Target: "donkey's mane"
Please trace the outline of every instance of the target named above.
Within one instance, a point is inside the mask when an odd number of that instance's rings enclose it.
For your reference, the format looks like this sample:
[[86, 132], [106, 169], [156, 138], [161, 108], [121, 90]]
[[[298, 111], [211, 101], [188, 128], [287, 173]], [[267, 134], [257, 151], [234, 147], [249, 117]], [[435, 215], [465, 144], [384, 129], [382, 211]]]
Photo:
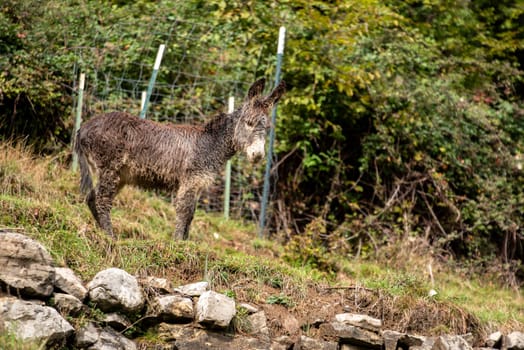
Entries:
[[212, 118], [203, 124], [204, 131], [212, 133], [216, 131], [224, 130], [223, 129], [224, 127], [230, 117], [231, 116], [222, 112], [218, 114], [212, 117]]

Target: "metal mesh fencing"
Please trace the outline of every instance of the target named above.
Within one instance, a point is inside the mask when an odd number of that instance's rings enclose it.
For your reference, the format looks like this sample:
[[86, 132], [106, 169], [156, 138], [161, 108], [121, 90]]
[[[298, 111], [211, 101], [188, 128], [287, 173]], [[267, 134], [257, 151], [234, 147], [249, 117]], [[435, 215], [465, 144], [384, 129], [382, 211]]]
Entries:
[[[147, 90], [157, 50], [160, 44], [164, 44], [166, 48], [149, 103], [146, 118], [168, 123], [184, 123], [199, 124], [218, 113], [227, 111], [227, 99], [234, 95], [237, 105], [241, 104], [249, 86], [256, 78], [254, 73], [246, 73], [246, 67], [251, 67], [253, 71], [264, 71], [268, 61], [256, 55], [235, 54], [232, 48], [238, 40], [239, 33], [226, 33], [215, 26], [170, 18], [158, 17], [159, 26], [144, 27], [140, 37], [128, 37], [130, 26], [137, 24], [123, 22], [114, 28], [115, 34], [111, 40], [102, 36], [95, 41], [95, 46], [78, 48], [75, 53], [78, 59], [72, 73], [75, 81], [81, 72], [86, 74], [81, 117], [85, 120], [99, 113], [117, 110], [139, 115], [143, 92]], [[263, 164], [251, 165], [241, 154], [232, 159], [230, 217], [258, 220], [263, 181]], [[207, 211], [222, 212], [224, 204], [224, 176], [218, 176], [214, 185], [201, 195], [198, 207]]]

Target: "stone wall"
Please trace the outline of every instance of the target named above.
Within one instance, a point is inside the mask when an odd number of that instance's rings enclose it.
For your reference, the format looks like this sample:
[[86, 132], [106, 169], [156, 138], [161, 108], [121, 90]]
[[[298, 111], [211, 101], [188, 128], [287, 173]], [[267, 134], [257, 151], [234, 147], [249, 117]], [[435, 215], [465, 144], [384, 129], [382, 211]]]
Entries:
[[[64, 348], [101, 350], [166, 349], [188, 350], [193, 349], [263, 349], [285, 350], [292, 349], [315, 350], [319, 349], [346, 350], [366, 349], [405, 350], [468, 350], [472, 348], [472, 337], [468, 335], [451, 335], [436, 337], [428, 337], [406, 334], [384, 329], [381, 320], [364, 315], [347, 313], [337, 314], [334, 319], [319, 323], [316, 339], [301, 331], [298, 335], [274, 337], [269, 330], [267, 318], [263, 310], [249, 304], [238, 304], [228, 296], [209, 290], [207, 282], [199, 282], [174, 288], [166, 279], [151, 277], [141, 280], [120, 269], [112, 268], [101, 271], [86, 285], [68, 268], [56, 267], [49, 253], [41, 244], [21, 234], [12, 232], [0, 231], [0, 334], [8, 332], [23, 340], [45, 343], [48, 348]], [[510, 350], [524, 350], [524, 333], [516, 331], [505, 335], [499, 332], [491, 334], [483, 344], [486, 348]], [[249, 334], [234, 334], [231, 324], [239, 309], [248, 324]], [[148, 337], [136, 337], [138, 329], [155, 334], [155, 341]]]

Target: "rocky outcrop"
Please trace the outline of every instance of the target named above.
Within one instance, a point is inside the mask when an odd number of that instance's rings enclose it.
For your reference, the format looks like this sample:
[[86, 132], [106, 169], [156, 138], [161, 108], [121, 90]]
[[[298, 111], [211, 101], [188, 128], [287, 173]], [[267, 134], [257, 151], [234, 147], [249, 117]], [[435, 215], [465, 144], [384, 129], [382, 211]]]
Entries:
[[[0, 260], [6, 268], [0, 269], [0, 285], [9, 296], [0, 297], [0, 333], [7, 331], [19, 339], [44, 343], [51, 348], [102, 350], [166, 349], [189, 350], [195, 349], [326, 350], [370, 350], [374, 349], [397, 350], [472, 350], [471, 335], [427, 337], [383, 329], [381, 320], [360, 314], [346, 313], [337, 314], [332, 319], [314, 321], [316, 331], [312, 335], [292, 314], [268, 321], [266, 314], [278, 305], [257, 307], [244, 303], [237, 305], [234, 299], [211, 290], [207, 282], [198, 282], [173, 288], [168, 280], [150, 277], [138, 280], [125, 271], [114, 268], [101, 271], [85, 287], [80, 279], [69, 268], [55, 267], [49, 253], [38, 243], [21, 234], [0, 232]], [[490, 349], [513, 350], [524, 350], [524, 332], [512, 332], [506, 335], [497, 332], [490, 335], [482, 345]], [[149, 340], [132, 338], [145, 331], [155, 335], [160, 343], [151, 345]], [[242, 317], [244, 334], [235, 334], [231, 324], [235, 317]], [[274, 337], [268, 325], [280, 327], [287, 335]]]

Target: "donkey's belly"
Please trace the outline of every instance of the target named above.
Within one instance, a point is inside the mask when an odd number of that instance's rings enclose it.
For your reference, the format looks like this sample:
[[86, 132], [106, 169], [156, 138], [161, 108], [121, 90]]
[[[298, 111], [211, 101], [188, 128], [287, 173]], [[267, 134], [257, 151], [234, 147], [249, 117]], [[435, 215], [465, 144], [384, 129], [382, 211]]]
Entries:
[[132, 184], [136, 186], [144, 189], [153, 190], [162, 190], [171, 192], [176, 190], [178, 187], [178, 181], [174, 182], [167, 182], [160, 178], [156, 179], [139, 177], [140, 178], [135, 178]]
[[163, 176], [154, 172], [132, 172], [127, 169], [122, 169], [121, 174], [121, 181], [123, 185], [131, 185], [139, 187], [144, 189], [151, 190], [155, 190], [176, 191], [179, 185], [179, 182], [177, 178]]

